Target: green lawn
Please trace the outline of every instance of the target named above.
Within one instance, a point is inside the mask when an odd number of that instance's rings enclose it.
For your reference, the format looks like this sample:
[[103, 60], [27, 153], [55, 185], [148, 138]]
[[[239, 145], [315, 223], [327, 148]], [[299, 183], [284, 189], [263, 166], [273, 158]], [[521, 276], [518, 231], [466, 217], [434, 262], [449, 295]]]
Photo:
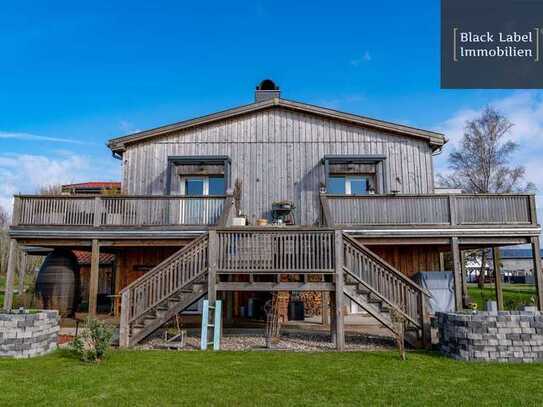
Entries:
[[[532, 304], [532, 297], [536, 297], [535, 285], [515, 284], [502, 284], [502, 288], [504, 300], [504, 307], [508, 310], [515, 310], [522, 305]], [[489, 300], [495, 300], [495, 289], [493, 284], [485, 284], [485, 288], [481, 289], [475, 284], [468, 284], [468, 292], [472, 300], [476, 302], [479, 310], [484, 310], [484, 303]]]
[[98, 365], [86, 365], [61, 352], [49, 356], [27, 360], [0, 359], [0, 406], [46, 405], [57, 406], [97, 405], [102, 406], [142, 405], [151, 406], [186, 405], [271, 405], [456, 405], [540, 405], [543, 398], [543, 364], [526, 365], [516, 364], [506, 365], [458, 362], [429, 353], [409, 353], [407, 361], [401, 362], [395, 352], [349, 353], [221, 352], [130, 351], [114, 351], [108, 360]]

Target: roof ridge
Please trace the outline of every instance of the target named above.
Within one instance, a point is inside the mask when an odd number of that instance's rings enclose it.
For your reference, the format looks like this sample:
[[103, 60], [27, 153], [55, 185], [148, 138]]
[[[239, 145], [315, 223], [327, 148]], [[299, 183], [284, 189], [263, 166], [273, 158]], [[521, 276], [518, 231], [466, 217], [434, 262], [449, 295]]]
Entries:
[[261, 102], [257, 102], [182, 121], [111, 139], [108, 141], [107, 146], [114, 152], [123, 152], [127, 144], [137, 142], [156, 136], [163, 135], [168, 133], [217, 121], [273, 107], [280, 107], [314, 114], [389, 131], [408, 136], [427, 139], [430, 144], [440, 147], [447, 142], [445, 136], [441, 133], [386, 121], [318, 106], [302, 102], [279, 98], [273, 98]]

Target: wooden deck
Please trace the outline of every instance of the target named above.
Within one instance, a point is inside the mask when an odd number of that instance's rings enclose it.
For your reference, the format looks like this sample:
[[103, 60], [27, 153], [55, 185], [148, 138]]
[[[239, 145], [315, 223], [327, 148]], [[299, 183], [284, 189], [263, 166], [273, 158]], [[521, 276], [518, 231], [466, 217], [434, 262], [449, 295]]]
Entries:
[[[140, 239], [144, 240], [194, 238], [208, 230], [229, 225], [228, 219], [233, 215], [233, 200], [231, 196], [196, 197], [186, 196], [38, 196], [20, 195], [15, 197], [12, 226], [9, 235], [28, 244], [39, 244], [40, 239], [95, 239], [115, 240]], [[536, 215], [535, 195], [529, 194], [469, 194], [377, 195], [353, 196], [320, 194], [321, 214], [318, 227], [322, 229], [341, 229], [362, 237], [375, 238], [467, 237], [507, 237], [507, 241], [495, 243], [510, 244], [529, 243], [525, 238], [539, 235], [540, 229]], [[241, 264], [251, 259], [251, 245], [258, 244], [257, 240], [228, 242], [227, 233], [222, 238], [226, 245], [235, 245], [235, 250], [241, 250], [237, 261]], [[266, 232], [253, 234], [251, 239], [277, 239], [269, 225]], [[284, 250], [297, 250], [296, 243], [288, 239], [277, 243]], [[315, 225], [299, 225], [312, 233], [307, 239], [320, 239], [320, 232], [315, 232]], [[263, 269], [267, 268], [264, 258], [261, 262]], [[224, 263], [225, 270], [230, 266]]]

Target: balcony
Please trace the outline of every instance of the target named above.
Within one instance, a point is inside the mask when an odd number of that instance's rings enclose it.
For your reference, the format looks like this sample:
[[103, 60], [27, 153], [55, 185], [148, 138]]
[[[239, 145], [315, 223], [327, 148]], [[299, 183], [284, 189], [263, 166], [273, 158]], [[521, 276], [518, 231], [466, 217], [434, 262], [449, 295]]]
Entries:
[[530, 226], [537, 226], [535, 199], [534, 194], [459, 194], [393, 195], [368, 195], [362, 196], [328, 195], [322, 194], [321, 198], [322, 218], [326, 226], [353, 227], [457, 227], [475, 227], [488, 226], [492, 227], [505, 226], [511, 227]]
[[54, 226], [88, 228], [115, 227], [151, 227], [174, 226], [211, 226], [220, 224], [222, 215], [225, 211], [226, 196], [104, 196], [84, 196], [80, 195], [40, 196], [19, 195], [15, 196], [12, 227], [38, 226], [43, 227]]

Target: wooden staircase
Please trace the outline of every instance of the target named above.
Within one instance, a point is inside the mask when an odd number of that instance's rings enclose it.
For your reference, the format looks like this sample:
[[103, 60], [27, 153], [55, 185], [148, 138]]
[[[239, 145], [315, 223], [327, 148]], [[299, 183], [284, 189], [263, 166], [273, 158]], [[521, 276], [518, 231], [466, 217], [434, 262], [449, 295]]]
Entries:
[[425, 290], [356, 240], [344, 233], [343, 237], [344, 281], [344, 293], [346, 297], [353, 301], [393, 333], [397, 335], [398, 327], [392, 314], [396, 314], [396, 318], [404, 321], [407, 342], [414, 346], [418, 346], [427, 339], [428, 331], [428, 324], [425, 306], [426, 298], [431, 295]]
[[208, 235], [206, 234], [195, 240], [178, 251], [121, 291], [120, 346], [130, 346], [136, 344], [154, 332], [177, 314], [183, 311], [203, 297], [207, 292], [208, 250]]
[[[220, 235], [213, 231], [205, 234], [184, 247], [121, 291], [120, 346], [130, 346], [136, 344], [151, 334], [175, 316], [200, 299], [208, 292], [208, 275], [216, 279], [217, 271], [245, 274], [258, 272], [270, 274], [320, 272], [326, 274], [336, 273], [336, 293], [343, 293], [347, 298], [353, 301], [392, 332], [398, 334], [398, 320], [402, 321], [406, 340], [415, 346], [425, 339], [428, 332], [425, 304], [428, 293], [377, 255], [348, 235], [339, 231], [327, 231], [292, 233], [287, 227], [271, 232], [267, 229], [235, 231]], [[212, 284], [210, 297], [214, 298], [215, 292]]]

